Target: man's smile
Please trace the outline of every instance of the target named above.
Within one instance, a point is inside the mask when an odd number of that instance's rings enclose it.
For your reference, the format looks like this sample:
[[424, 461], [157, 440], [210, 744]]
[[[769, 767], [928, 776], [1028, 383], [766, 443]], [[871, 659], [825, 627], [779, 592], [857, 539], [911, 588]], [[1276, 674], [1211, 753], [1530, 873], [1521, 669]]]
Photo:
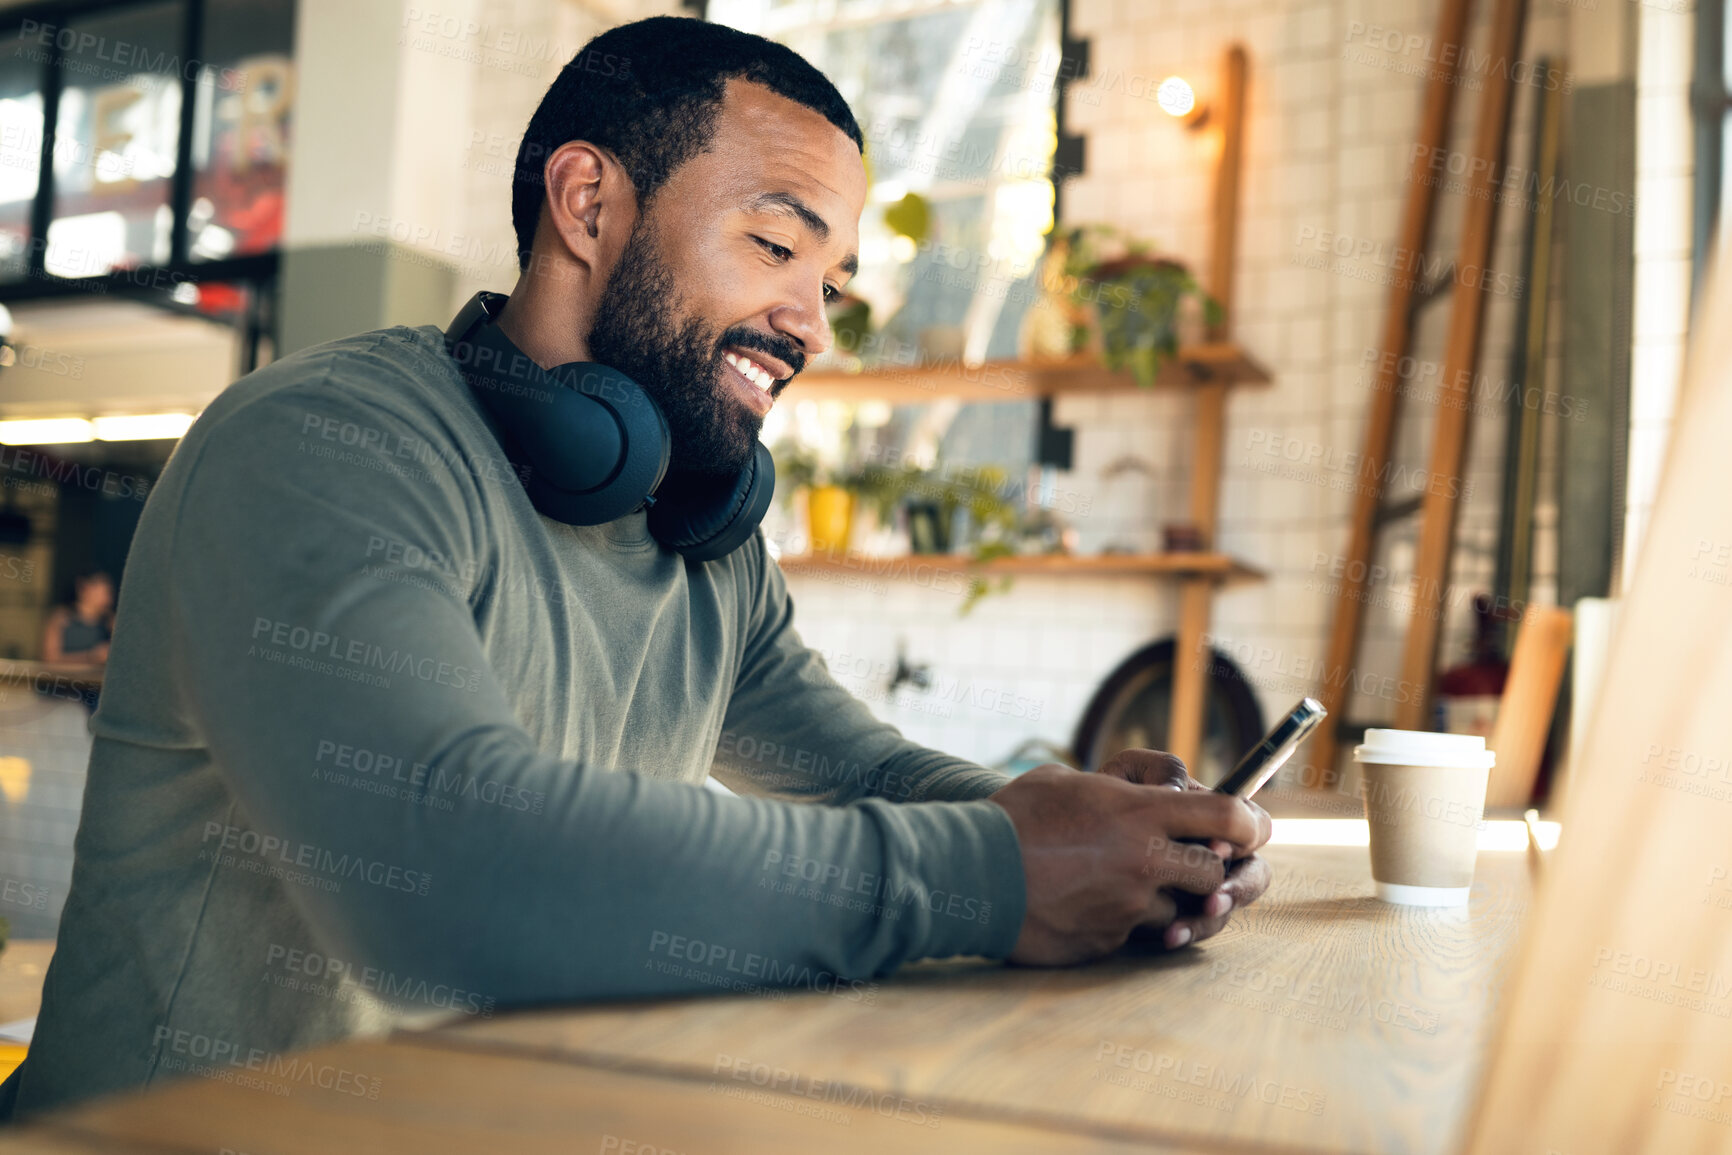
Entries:
[[725, 349], [723, 356], [731, 371], [723, 373], [749, 406], [761, 416], [768, 413], [780, 388], [792, 374], [781, 362], [756, 352], [749, 354], [733, 349]]

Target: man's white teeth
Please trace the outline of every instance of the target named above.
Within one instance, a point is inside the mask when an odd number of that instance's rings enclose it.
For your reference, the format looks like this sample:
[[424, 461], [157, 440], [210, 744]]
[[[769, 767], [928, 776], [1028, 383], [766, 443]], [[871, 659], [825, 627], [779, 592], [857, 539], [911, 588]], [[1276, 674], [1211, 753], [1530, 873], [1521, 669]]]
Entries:
[[728, 351], [724, 355], [726, 360], [762, 391], [770, 393], [774, 385], [775, 378], [755, 362]]

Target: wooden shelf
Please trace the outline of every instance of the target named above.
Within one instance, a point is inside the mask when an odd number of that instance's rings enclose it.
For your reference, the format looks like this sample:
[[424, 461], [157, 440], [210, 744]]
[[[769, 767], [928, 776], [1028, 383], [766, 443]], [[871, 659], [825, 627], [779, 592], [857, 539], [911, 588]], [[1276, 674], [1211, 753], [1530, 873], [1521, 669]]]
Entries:
[[918, 578], [922, 573], [943, 572], [993, 574], [1078, 575], [1087, 576], [1132, 575], [1181, 578], [1210, 578], [1226, 583], [1263, 580], [1265, 573], [1249, 564], [1224, 554], [1208, 552], [1171, 552], [1154, 554], [1056, 555], [1030, 555], [1001, 558], [980, 564], [967, 555], [928, 555], [872, 556], [857, 553], [785, 555], [780, 558], [781, 569], [788, 574], [849, 574], [870, 578]]
[[65, 663], [49, 663], [27, 660], [0, 660], [0, 685], [40, 686], [45, 691], [51, 691], [53, 687], [81, 686], [100, 687], [104, 680], [106, 667]]
[[[954, 359], [927, 365], [881, 367], [854, 373], [817, 368], [798, 375], [789, 387], [789, 400], [879, 400], [900, 403], [917, 403], [953, 398], [973, 402], [1029, 400], [1070, 394], [1143, 393], [1129, 372], [1109, 371], [1093, 358], [1081, 356], [1049, 361], [989, 361], [969, 367]], [[1182, 347], [1176, 359], [1163, 366], [1152, 388], [1163, 390], [1192, 388], [1206, 384], [1263, 385], [1272, 380], [1268, 371], [1232, 343], [1217, 343]]]

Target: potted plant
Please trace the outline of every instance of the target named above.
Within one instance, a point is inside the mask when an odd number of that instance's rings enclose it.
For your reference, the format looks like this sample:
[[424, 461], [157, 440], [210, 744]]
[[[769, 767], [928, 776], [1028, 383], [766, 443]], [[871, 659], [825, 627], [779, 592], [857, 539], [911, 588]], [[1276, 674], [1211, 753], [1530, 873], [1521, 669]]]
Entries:
[[[1062, 245], [1062, 290], [1072, 319], [1071, 352], [1082, 352], [1097, 335], [1102, 362], [1112, 370], [1128, 369], [1142, 388], [1151, 387], [1161, 367], [1178, 353], [1182, 311], [1187, 300], [1195, 300], [1207, 325], [1218, 322], [1221, 307], [1204, 292], [1183, 263], [1153, 254], [1153, 245], [1106, 224], [1075, 227], [1055, 237], [1055, 245]], [[1083, 319], [1092, 315], [1092, 328]]]
[[[911, 547], [914, 553], [945, 554], [951, 551], [950, 530], [959, 509], [966, 509], [977, 533], [969, 555], [976, 563], [1015, 553], [1014, 536], [1019, 523], [1019, 509], [1004, 497], [1006, 474], [999, 466], [980, 466], [953, 476], [908, 465], [897, 468], [869, 464], [850, 482], [863, 501], [873, 504], [882, 520], [889, 522], [899, 506], [908, 516]], [[985, 595], [1010, 589], [1011, 579], [1003, 574], [992, 582], [979, 573], [973, 573], [961, 610], [965, 615]]]
[[846, 551], [854, 512], [854, 486], [852, 477], [841, 471], [827, 467], [815, 451], [801, 445], [786, 445], [775, 457], [779, 491], [785, 481], [788, 495], [804, 490], [807, 496], [806, 509], [809, 549], [813, 553], [841, 553]]
[[[914, 554], [951, 555], [950, 529], [959, 510], [966, 510], [976, 533], [968, 555], [976, 563], [1018, 553], [1016, 541], [1022, 518], [1018, 506], [1006, 498], [1006, 471], [990, 464], [953, 473], [871, 462], [856, 470], [825, 463], [820, 453], [804, 445], [784, 441], [775, 452], [779, 495], [805, 491], [811, 554], [846, 552], [853, 515], [862, 505], [874, 511], [882, 524], [893, 524], [900, 510], [908, 519], [910, 543]], [[1012, 579], [1002, 574], [992, 580], [974, 572], [961, 610], [965, 614], [986, 594], [1008, 590]]]

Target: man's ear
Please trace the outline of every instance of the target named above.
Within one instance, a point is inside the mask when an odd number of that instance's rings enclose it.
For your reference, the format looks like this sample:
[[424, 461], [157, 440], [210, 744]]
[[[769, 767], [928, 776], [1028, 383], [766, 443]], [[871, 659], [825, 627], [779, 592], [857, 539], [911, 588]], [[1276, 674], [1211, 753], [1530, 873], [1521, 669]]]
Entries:
[[634, 197], [622, 166], [610, 152], [585, 140], [564, 143], [550, 155], [544, 167], [545, 200], [549, 221], [562, 246], [580, 263], [595, 269], [607, 266], [629, 235], [635, 210]]

